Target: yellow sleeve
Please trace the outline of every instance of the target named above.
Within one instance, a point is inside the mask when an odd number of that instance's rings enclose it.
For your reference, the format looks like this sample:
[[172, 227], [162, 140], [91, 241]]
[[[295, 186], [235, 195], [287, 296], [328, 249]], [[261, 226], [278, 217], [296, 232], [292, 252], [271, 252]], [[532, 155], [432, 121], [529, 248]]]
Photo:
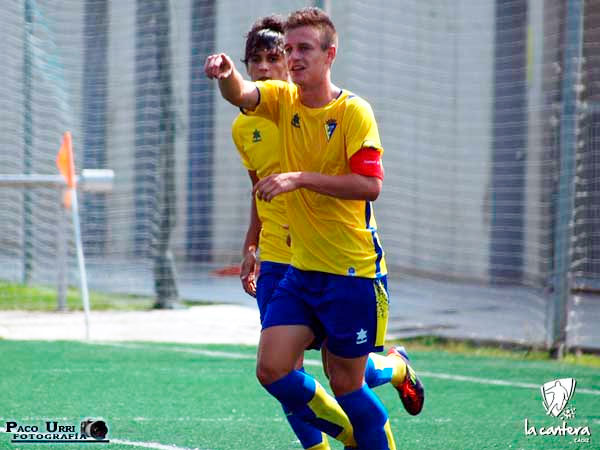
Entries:
[[286, 89], [288, 84], [287, 82], [275, 80], [263, 81], [254, 82], [259, 92], [259, 102], [255, 109], [251, 111], [244, 109], [242, 111], [245, 115], [262, 117], [272, 121], [277, 124], [279, 122], [280, 102], [280, 97]]
[[257, 170], [253, 168], [247, 154], [246, 153], [241, 134], [240, 116], [238, 116], [232, 125], [232, 138], [235, 145], [238, 151], [242, 164], [249, 170]]
[[376, 149], [383, 153], [383, 148], [381, 143], [377, 125], [372, 109], [369, 103], [358, 97], [347, 100], [349, 101], [344, 119], [344, 132], [346, 144], [346, 150], [347, 158], [350, 159], [356, 152], [362, 148], [371, 148]]

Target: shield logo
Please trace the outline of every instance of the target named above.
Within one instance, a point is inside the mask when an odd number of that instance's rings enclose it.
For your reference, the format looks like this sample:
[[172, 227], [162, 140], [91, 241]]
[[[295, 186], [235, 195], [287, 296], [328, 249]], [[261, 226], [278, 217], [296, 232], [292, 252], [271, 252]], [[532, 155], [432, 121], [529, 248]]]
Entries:
[[567, 405], [575, 390], [576, 380], [573, 378], [564, 378], [546, 382], [541, 388], [543, 403], [547, 415], [553, 415], [554, 417], [558, 417]]
[[337, 126], [337, 121], [334, 119], [328, 119], [325, 125], [326, 136], [328, 141], [330, 140]]

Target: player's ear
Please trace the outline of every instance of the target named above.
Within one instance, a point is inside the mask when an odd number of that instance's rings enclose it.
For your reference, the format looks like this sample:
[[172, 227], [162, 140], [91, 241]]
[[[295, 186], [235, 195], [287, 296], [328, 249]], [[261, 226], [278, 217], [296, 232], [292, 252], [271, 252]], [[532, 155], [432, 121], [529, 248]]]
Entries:
[[327, 50], [328, 60], [329, 65], [331, 66], [333, 63], [337, 54], [337, 47], [334, 45], [330, 45]]

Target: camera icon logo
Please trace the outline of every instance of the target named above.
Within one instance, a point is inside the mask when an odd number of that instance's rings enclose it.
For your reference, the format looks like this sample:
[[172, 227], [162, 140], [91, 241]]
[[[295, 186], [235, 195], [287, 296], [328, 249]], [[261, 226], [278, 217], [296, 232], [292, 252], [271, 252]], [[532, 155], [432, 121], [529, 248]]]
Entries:
[[99, 419], [87, 419], [81, 422], [80, 431], [80, 435], [84, 438], [93, 438], [97, 440], [101, 440], [105, 438], [108, 432], [108, 427], [104, 421]]

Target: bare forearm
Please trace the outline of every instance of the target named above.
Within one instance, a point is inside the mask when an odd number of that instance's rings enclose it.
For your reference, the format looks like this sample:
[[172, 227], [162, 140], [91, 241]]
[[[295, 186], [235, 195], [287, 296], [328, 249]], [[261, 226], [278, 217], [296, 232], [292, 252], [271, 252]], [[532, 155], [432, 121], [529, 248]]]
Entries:
[[204, 67], [205, 74], [210, 79], [217, 79], [222, 96], [227, 100], [236, 106], [249, 109], [253, 109], [257, 106], [259, 96], [255, 86], [252, 82], [245, 80], [242, 75], [238, 72], [231, 58], [224, 53], [209, 55], [206, 60]]
[[258, 247], [259, 243], [260, 230], [262, 225], [258, 216], [256, 207], [255, 198], [253, 197], [251, 208], [251, 213], [250, 222], [248, 227], [244, 244], [242, 251], [243, 256], [250, 250], [254, 249], [255, 251]]
[[218, 82], [221, 93], [224, 99], [236, 106], [252, 109], [255, 108], [258, 100], [257, 95], [253, 95], [256, 90], [256, 86], [252, 82], [245, 80], [239, 72], [234, 68], [231, 75], [227, 78], [219, 79]]
[[381, 190], [382, 182], [379, 178], [360, 175], [355, 173], [340, 175], [328, 175], [315, 172], [287, 172], [279, 174], [272, 174], [262, 179], [254, 185], [253, 192], [262, 200], [271, 201], [275, 196], [301, 188], [307, 189], [322, 194], [342, 199], [375, 201]]
[[299, 186], [321, 194], [327, 195], [342, 199], [363, 200], [373, 201], [377, 199], [381, 189], [381, 181], [377, 178], [364, 176], [359, 174], [331, 175], [327, 175], [315, 172], [298, 172], [298, 180]]
[[[253, 196], [251, 211], [251, 220], [246, 235], [246, 237], [242, 251], [242, 259], [240, 267], [240, 280], [245, 291], [250, 295], [254, 297], [256, 296], [256, 278], [257, 260], [256, 251], [258, 246], [261, 224], [258, 216], [254, 197]], [[252, 173], [250, 178], [253, 178]]]

